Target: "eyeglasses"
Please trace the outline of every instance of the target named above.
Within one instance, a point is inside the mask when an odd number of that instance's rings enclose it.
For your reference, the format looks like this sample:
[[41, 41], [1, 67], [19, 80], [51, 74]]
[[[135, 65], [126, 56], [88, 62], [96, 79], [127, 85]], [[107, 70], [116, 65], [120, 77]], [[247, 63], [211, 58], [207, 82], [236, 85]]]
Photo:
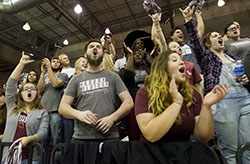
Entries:
[[229, 31], [234, 31], [241, 28], [239, 27], [241, 26], [237, 25], [233, 27], [229, 27], [228, 30]]
[[38, 90], [35, 88], [24, 88], [23, 91], [29, 91], [27, 90], [36, 91]]

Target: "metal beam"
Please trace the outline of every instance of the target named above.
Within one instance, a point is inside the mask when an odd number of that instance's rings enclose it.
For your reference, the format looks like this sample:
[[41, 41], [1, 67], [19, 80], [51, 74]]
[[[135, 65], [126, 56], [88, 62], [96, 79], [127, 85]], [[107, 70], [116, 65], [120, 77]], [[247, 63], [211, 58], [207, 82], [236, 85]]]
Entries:
[[82, 28], [82, 27], [67, 11], [67, 10], [55, 1], [51, 1], [47, 3], [51, 4], [55, 9], [58, 9], [65, 17], [69, 21], [84, 34], [87, 38], [92, 39], [90, 38], [94, 38], [86, 29]]
[[102, 25], [99, 21], [89, 9], [86, 5], [83, 5], [85, 4], [81, 1], [80, 0], [80, 5], [85, 8], [85, 9], [94, 20], [102, 29], [104, 27]]
[[[71, 30], [68, 29], [64, 23], [62, 23], [53, 16], [45, 9], [41, 6], [37, 6], [37, 7], [40, 11], [46, 15], [50, 16], [51, 17], [57, 21], [58, 23], [59, 21], [59, 25], [63, 27], [65, 31], [66, 31], [72, 34], [73, 35], [74, 35]], [[50, 25], [49, 29], [54, 32], [56, 31], [52, 30], [53, 29]], [[79, 39], [75, 34], [76, 39], [77, 37], [80, 42], [80, 37]], [[58, 37], [59, 35], [60, 37], [60, 35], [56, 33]]]
[[125, 2], [132, 16], [135, 21], [137, 26], [139, 26], [139, 24], [130, 6], [127, 0], [125, 0]]
[[27, 51], [36, 55], [34, 56], [39, 58], [38, 59], [42, 58], [45, 56], [40, 52], [38, 52], [34, 50], [29, 47], [28, 47], [16, 42], [12, 42], [14, 41], [5, 36], [1, 35], [0, 36], [0, 42], [1, 42], [14, 48], [18, 50], [23, 51], [21, 50]]

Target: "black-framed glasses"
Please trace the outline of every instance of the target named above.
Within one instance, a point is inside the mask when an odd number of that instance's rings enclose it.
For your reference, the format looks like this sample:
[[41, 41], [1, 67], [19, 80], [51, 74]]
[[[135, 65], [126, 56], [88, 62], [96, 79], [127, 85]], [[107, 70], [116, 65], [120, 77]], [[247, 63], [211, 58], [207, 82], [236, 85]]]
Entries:
[[234, 31], [241, 28], [240, 27], [239, 25], [234, 25], [236, 26], [230, 27], [229, 26], [228, 31]]

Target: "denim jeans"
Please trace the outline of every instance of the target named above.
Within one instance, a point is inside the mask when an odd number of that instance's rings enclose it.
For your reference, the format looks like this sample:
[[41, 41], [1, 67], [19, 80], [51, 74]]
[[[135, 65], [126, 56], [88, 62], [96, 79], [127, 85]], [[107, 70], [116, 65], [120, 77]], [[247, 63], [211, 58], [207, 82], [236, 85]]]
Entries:
[[[20, 164], [28, 164], [28, 160], [26, 159], [27, 160], [22, 160], [22, 163]], [[39, 164], [39, 161], [32, 161], [32, 164]]]
[[67, 143], [71, 141], [74, 131], [74, 121], [73, 119], [69, 119], [65, 118], [62, 117], [63, 121], [64, 133], [64, 139], [66, 143], [67, 141]]
[[[215, 132], [218, 138], [219, 143], [221, 152], [225, 159], [228, 164], [236, 164], [236, 152], [239, 146], [246, 142], [250, 142], [250, 95], [244, 87], [243, 89], [239, 90], [235, 93], [230, 92], [230, 89], [227, 94], [217, 105], [212, 107], [215, 128]], [[249, 152], [243, 154], [243, 163], [248, 164], [250, 163], [250, 157]], [[248, 157], [246, 157], [247, 155], [248, 153]]]
[[61, 118], [59, 114], [60, 113], [54, 112], [53, 114], [53, 111], [50, 115], [50, 133], [51, 131], [50, 135], [51, 134], [50, 138], [51, 136], [50, 140], [52, 140], [52, 145], [55, 145], [57, 142], [60, 130], [60, 122]]

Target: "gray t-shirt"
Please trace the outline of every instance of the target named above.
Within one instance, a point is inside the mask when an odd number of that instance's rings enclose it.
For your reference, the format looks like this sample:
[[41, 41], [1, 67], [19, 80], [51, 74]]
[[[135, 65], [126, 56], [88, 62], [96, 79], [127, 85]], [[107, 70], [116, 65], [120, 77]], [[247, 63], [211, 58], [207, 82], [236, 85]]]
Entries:
[[183, 43], [185, 44], [181, 44], [182, 53], [183, 61], [186, 61], [194, 63], [197, 68], [199, 72], [200, 74], [201, 72], [201, 71], [200, 67], [197, 62], [196, 57], [190, 45], [188, 44], [190, 43]]
[[[45, 74], [45, 87], [44, 92], [41, 98], [41, 105], [50, 111], [57, 111], [59, 106], [59, 104], [61, 100], [63, 86], [59, 88], [54, 88], [51, 84], [49, 79], [48, 74]], [[63, 73], [60, 73], [56, 75], [56, 78], [65, 82], [66, 81], [68, 77], [67, 74]]]
[[237, 56], [240, 57], [243, 62], [245, 61], [247, 55], [250, 55], [250, 39], [240, 39], [242, 40], [234, 41], [226, 41], [225, 43], [225, 47], [224, 51]]
[[250, 39], [246, 38], [247, 39], [243, 39], [236, 41], [226, 41], [225, 43], [225, 47], [224, 51], [239, 57], [241, 59], [244, 66], [245, 72], [250, 79]]
[[[89, 110], [96, 114], [97, 114], [98, 119], [102, 118], [109, 115], [115, 111], [115, 97], [121, 93], [127, 90], [127, 89], [119, 76], [115, 73], [105, 70], [98, 72], [92, 72], [84, 71], [77, 75], [72, 78], [69, 83], [66, 89], [65, 95], [74, 97], [77, 101], [76, 105], [76, 109], [83, 111]], [[80, 139], [100, 139], [115, 138], [119, 137], [117, 128], [114, 125], [107, 134], [103, 134], [97, 130], [96, 131], [95, 125], [89, 125], [78, 120], [75, 120], [75, 124], [73, 138]]]

